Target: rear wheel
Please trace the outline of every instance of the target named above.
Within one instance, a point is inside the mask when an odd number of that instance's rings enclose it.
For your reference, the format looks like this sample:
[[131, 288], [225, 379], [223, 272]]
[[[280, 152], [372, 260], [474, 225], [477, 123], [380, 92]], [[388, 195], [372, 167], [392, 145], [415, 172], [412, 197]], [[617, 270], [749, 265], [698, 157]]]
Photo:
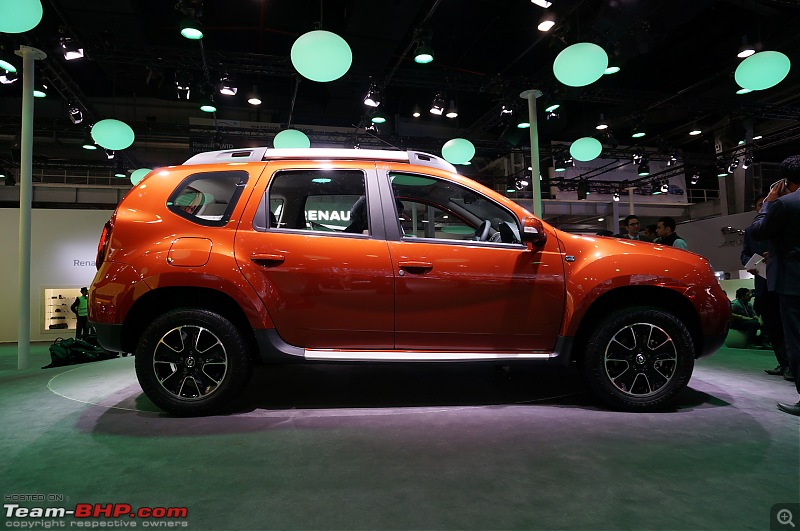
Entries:
[[617, 311], [602, 320], [589, 337], [582, 366], [584, 376], [594, 392], [606, 402], [617, 408], [633, 411], [652, 410], [664, 405], [686, 386], [692, 374], [694, 363], [694, 344], [690, 333], [684, 324], [673, 314], [657, 308], [637, 307]]
[[246, 385], [252, 371], [252, 362], [247, 342], [236, 326], [222, 316], [208, 310], [178, 309], [162, 315], [146, 328], [137, 347], [135, 363], [137, 377], [146, 395], [158, 406], [170, 413], [182, 416], [193, 416], [209, 414], [218, 411], [239, 395]]

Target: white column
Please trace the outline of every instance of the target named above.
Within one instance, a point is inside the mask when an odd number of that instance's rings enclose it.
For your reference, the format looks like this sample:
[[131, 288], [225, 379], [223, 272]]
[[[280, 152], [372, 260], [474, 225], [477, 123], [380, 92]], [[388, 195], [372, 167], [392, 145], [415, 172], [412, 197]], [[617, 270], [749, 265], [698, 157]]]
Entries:
[[542, 219], [542, 207], [541, 182], [539, 178], [540, 172], [538, 133], [536, 106], [536, 98], [542, 95], [541, 91], [533, 89], [524, 91], [520, 94], [520, 97], [527, 100], [530, 127], [529, 130], [531, 147], [532, 189], [533, 212], [536, 217]]
[[20, 173], [19, 271], [18, 332], [18, 370], [27, 369], [30, 346], [30, 311], [31, 289], [30, 282], [31, 236], [32, 184], [33, 115], [34, 111], [34, 61], [44, 59], [47, 54], [35, 48], [23, 46], [14, 53], [23, 57], [23, 86]]

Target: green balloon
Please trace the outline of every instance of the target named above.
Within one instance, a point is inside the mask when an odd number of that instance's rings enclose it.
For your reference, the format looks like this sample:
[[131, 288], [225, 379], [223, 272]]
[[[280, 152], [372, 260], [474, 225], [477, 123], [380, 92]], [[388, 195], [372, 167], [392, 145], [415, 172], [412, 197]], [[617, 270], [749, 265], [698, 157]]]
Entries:
[[310, 148], [310, 140], [305, 134], [300, 131], [292, 129], [288, 129], [280, 132], [273, 138], [273, 145], [275, 149], [290, 148]]
[[321, 30], [315, 30], [300, 36], [293, 44], [290, 55], [292, 63], [297, 71], [304, 77], [313, 81], [322, 82], [328, 82], [338, 79], [348, 71], [352, 63], [352, 51], [344, 39], [333, 33]]
[[743, 60], [736, 69], [735, 74], [735, 80], [739, 86], [745, 89], [756, 90], [762, 90], [773, 87], [779, 83], [788, 75], [791, 65], [789, 58], [781, 52], [771, 51], [765, 51], [754, 54]]
[[602, 77], [608, 65], [608, 56], [601, 46], [584, 42], [571, 45], [558, 54], [553, 64], [553, 71], [557, 79], [562, 83], [568, 86], [579, 87], [589, 85]]
[[442, 155], [444, 159], [453, 164], [463, 164], [471, 160], [475, 154], [475, 147], [470, 141], [462, 138], [455, 138], [446, 142], [442, 149]]
[[148, 168], [141, 168], [132, 172], [130, 178], [131, 182], [134, 186], [139, 184], [147, 174], [151, 172], [152, 170]]
[[135, 137], [133, 130], [125, 123], [121, 121], [113, 119], [105, 119], [98, 122], [92, 127], [91, 132], [92, 139], [99, 145], [107, 149], [116, 150], [123, 150], [131, 146]]
[[575, 160], [582, 161], [589, 161], [598, 157], [602, 151], [602, 144], [594, 138], [590, 137], [582, 137], [572, 143], [569, 150], [571, 155]]
[[42, 19], [43, 9], [40, 0], [23, 0], [9, 1], [7, 0], [0, 2], [0, 32], [5, 33], [22, 33], [30, 30], [37, 26]]

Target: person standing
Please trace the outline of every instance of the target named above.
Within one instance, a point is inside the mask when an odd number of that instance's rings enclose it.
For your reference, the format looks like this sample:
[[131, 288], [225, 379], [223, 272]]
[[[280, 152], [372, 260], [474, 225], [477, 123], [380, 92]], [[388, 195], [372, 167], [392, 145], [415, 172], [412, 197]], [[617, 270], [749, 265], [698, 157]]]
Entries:
[[[790, 371], [795, 383], [797, 393], [800, 394], [800, 316], [800, 192], [800, 154], [786, 159], [781, 164], [782, 179], [772, 185], [763, 205], [750, 227], [755, 240], [768, 240], [769, 246], [767, 265], [767, 279], [768, 289], [777, 292], [779, 296], [781, 317], [783, 325], [786, 355]], [[800, 416], [800, 400], [795, 404], [777, 403], [780, 410], [793, 415]]]
[[659, 244], [671, 246], [685, 250], [688, 250], [688, 244], [675, 232], [676, 226], [676, 221], [671, 217], [663, 217], [658, 219], [657, 224], [656, 233], [659, 237], [654, 241]]
[[[748, 270], [754, 277], [754, 300], [753, 307], [756, 313], [761, 317], [764, 329], [767, 333], [778, 364], [774, 369], [766, 369], [765, 372], [770, 375], [789, 376], [788, 363], [786, 359], [783, 329], [780, 312], [780, 301], [777, 293], [768, 289], [766, 278], [760, 275], [758, 270]], [[747, 227], [744, 234], [742, 251], [740, 257], [742, 264], [746, 265], [754, 254], [760, 254], [765, 260], [769, 257], [767, 241], [756, 241], [752, 235], [752, 227]], [[761, 194], [755, 201], [755, 209], [758, 213], [763, 206], [765, 195]]]
[[629, 215], [624, 218], [623, 225], [624, 231], [613, 236], [620, 238], [634, 240], [651, 242], [652, 240], [640, 234], [640, 223], [638, 217], [634, 215]]
[[70, 308], [77, 318], [76, 329], [76, 338], [80, 339], [88, 335], [88, 288], [83, 286], [80, 290], [81, 294], [73, 303]]

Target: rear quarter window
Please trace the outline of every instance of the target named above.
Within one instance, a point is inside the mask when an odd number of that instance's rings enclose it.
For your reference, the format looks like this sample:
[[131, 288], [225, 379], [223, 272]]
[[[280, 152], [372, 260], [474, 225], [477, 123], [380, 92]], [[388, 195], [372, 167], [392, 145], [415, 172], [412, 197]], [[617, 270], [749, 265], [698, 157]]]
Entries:
[[167, 201], [167, 209], [179, 216], [201, 225], [208, 226], [223, 226], [228, 222], [246, 184], [249, 176], [244, 170], [230, 171], [207, 172], [193, 174], [185, 178], [170, 196]]

